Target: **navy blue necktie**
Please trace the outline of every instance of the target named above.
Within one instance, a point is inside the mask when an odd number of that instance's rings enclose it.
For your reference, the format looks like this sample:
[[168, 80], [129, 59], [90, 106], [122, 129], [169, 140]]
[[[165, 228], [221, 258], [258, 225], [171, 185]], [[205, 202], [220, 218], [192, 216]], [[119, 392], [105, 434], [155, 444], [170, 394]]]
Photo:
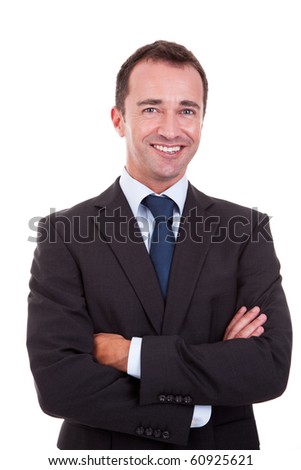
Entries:
[[153, 195], [149, 195], [141, 202], [149, 209], [153, 215], [155, 220], [155, 225], [151, 241], [150, 256], [152, 261], [160, 284], [162, 294], [165, 300], [166, 299], [168, 286], [169, 274], [174, 249], [175, 239], [172, 229], [172, 222], [173, 212], [175, 204], [174, 201], [167, 197], [161, 197]]

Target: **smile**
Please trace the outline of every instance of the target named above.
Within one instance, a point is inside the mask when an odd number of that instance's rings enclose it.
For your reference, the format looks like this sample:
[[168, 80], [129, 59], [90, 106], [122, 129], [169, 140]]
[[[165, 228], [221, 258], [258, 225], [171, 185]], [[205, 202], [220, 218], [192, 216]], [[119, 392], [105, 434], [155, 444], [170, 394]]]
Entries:
[[180, 151], [181, 150], [181, 146], [165, 147], [167, 146], [157, 145], [153, 145], [153, 146], [155, 149], [168, 154], [174, 154]]

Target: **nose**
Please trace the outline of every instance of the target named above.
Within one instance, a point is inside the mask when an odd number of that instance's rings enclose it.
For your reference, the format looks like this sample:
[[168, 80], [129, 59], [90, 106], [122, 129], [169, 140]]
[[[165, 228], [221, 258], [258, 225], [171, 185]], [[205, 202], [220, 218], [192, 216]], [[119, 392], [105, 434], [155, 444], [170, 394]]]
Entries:
[[158, 130], [159, 135], [169, 140], [172, 140], [180, 136], [180, 131], [176, 113], [170, 112], [165, 112], [162, 116], [160, 122]]

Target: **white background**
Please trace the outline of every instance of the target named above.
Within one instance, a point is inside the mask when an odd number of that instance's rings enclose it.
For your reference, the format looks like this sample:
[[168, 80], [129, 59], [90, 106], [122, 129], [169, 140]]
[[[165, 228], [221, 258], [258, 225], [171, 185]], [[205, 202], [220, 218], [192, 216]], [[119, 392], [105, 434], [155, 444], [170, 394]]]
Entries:
[[1, 314], [3, 320], [1, 332], [1, 428], [5, 435], [2, 458], [7, 458], [6, 468], [11, 468], [19, 463], [29, 464], [30, 458], [39, 455], [41, 459], [38, 469], [48, 468], [46, 457], [56, 454], [56, 440], [61, 421], [44, 415], [38, 406], [25, 348], [28, 283], [34, 245], [26, 240], [35, 234], [27, 226], [30, 218], [45, 215], [53, 208], [60, 210], [99, 194], [121, 173], [125, 155], [124, 142], [117, 136], [110, 121], [110, 110], [114, 102], [115, 77], [123, 61], [138, 47], [158, 39], [172, 40], [183, 44], [194, 52], [207, 72], [210, 90], [201, 146], [187, 174], [192, 183], [205, 193], [259, 209], [273, 216], [271, 223], [277, 252], [281, 261], [283, 278], [295, 330], [294, 353], [290, 381], [286, 393], [277, 400], [254, 406], [263, 451], [288, 453], [300, 448], [299, 430], [295, 431], [295, 424], [300, 422], [300, 377], [298, 372], [300, 356], [300, 318], [298, 309], [300, 250], [300, 176], [298, 162], [300, 158], [300, 122], [301, 96], [300, 47], [301, 43], [299, 1], [188, 0], [116, 1], [89, 0], [15, 1], [2, 1], [0, 6], [1, 84], [0, 90], [1, 134]]

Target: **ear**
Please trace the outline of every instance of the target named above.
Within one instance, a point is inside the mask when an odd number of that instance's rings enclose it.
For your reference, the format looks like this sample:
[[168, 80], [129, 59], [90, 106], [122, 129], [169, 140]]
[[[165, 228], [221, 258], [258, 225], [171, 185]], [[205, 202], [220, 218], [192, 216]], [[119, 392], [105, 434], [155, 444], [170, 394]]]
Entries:
[[124, 132], [124, 120], [120, 110], [116, 107], [113, 107], [111, 111], [111, 118], [114, 126], [120, 137], [124, 137], [125, 133]]

